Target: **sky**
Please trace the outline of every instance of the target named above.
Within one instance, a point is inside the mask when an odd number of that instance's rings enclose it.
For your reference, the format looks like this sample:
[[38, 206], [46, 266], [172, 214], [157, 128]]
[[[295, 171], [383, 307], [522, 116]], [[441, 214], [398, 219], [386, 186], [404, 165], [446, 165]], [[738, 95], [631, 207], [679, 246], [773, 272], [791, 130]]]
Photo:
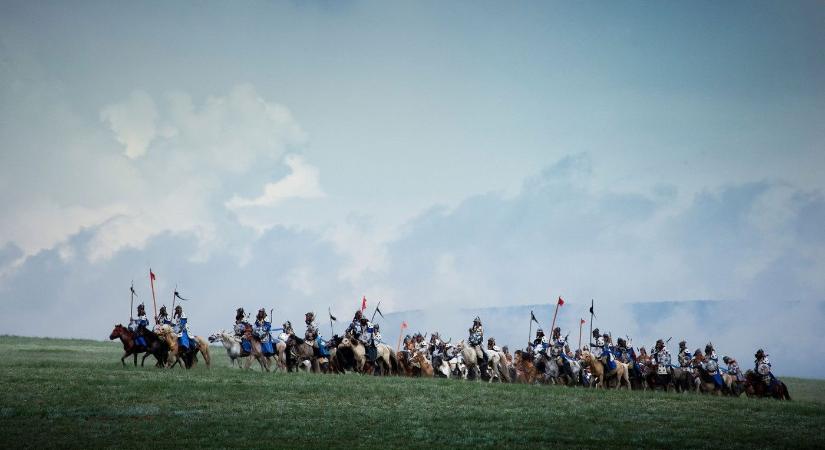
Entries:
[[[275, 309], [274, 320], [300, 323], [306, 310], [348, 319], [364, 297], [387, 312], [419, 311], [408, 318], [438, 317], [437, 325], [460, 332], [471, 324], [475, 309], [547, 305], [565, 297], [564, 327], [574, 329], [592, 299], [607, 313], [595, 324], [646, 341], [664, 336], [688, 336], [700, 347], [708, 340], [746, 362], [757, 347], [779, 359], [778, 372], [825, 378], [825, 350], [815, 344], [825, 311], [825, 6], [822, 2], [308, 2], [4, 2], [0, 3], [0, 255], [0, 333], [105, 339], [114, 323], [128, 321], [130, 282], [152, 311], [148, 268], [157, 273], [157, 303], [169, 305], [176, 285], [196, 334], [230, 328], [236, 307]], [[696, 316], [694, 300], [718, 300], [732, 306]], [[516, 345], [528, 330], [496, 324], [488, 325]], [[678, 302], [653, 312], [628, 304]], [[788, 355], [800, 343], [813, 353]]]

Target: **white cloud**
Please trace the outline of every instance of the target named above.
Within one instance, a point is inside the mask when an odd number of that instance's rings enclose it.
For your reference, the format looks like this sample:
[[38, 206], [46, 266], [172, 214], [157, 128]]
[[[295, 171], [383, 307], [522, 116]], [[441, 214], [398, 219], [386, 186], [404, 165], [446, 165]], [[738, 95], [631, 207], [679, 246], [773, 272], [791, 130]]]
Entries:
[[147, 93], [140, 91], [134, 91], [126, 101], [107, 106], [102, 109], [100, 115], [101, 120], [107, 122], [115, 134], [118, 141], [125, 146], [124, 154], [131, 159], [139, 158], [145, 154], [149, 145], [156, 135], [156, 122], [158, 115], [154, 101]]
[[301, 157], [296, 155], [290, 155], [285, 158], [286, 165], [290, 167], [291, 173], [279, 181], [265, 184], [263, 195], [250, 199], [234, 196], [226, 203], [226, 207], [233, 210], [250, 207], [261, 207], [274, 206], [288, 199], [306, 199], [323, 198], [325, 194], [320, 185], [318, 169], [305, 163]]

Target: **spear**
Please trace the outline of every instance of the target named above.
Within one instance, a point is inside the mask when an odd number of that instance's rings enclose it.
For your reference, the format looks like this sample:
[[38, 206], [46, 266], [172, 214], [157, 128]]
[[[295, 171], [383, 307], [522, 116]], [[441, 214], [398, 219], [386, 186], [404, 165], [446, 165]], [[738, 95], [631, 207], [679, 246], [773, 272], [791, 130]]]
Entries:
[[134, 288], [133, 279], [130, 288], [130, 298], [131, 296], [130, 303], [130, 323], [133, 319], [132, 313], [133, 307], [133, 302], [134, 298], [136, 295]]
[[154, 286], [154, 281], [156, 277], [151, 268], [150, 266], [150, 283], [152, 292], [153, 300], [153, 306], [155, 321], [157, 325], [159, 323], [158, 318], [157, 312], [156, 301]]
[[332, 308], [328, 307], [328, 312], [330, 320], [331, 332], [330, 338], [335, 335], [334, 333], [334, 329], [333, 322], [337, 321], [337, 318], [331, 314], [331, 309]]

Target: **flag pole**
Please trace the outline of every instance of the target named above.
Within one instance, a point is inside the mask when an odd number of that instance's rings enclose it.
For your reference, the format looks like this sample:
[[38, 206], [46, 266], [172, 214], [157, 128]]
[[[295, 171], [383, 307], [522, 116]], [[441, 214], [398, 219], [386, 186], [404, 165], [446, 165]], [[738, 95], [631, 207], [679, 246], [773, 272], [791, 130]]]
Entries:
[[529, 330], [528, 335], [528, 342], [527, 340], [528, 347], [530, 347], [531, 341], [530, 340], [532, 336], [532, 325], [534, 317], [534, 314], [532, 310], [531, 309], [531, 314]]
[[332, 338], [334, 336], [333, 317], [331, 313], [331, 309], [332, 308], [328, 307], [328, 312], [330, 320], [331, 332], [330, 338]]
[[397, 343], [397, 348], [396, 352], [400, 352], [400, 347], [402, 339], [404, 327], [404, 323], [402, 320], [402, 323], [400, 327], [400, 331], [399, 336]]
[[[551, 336], [551, 340], [553, 335], [552, 334], [555, 329], [555, 323], [560, 302], [558, 301], [557, 301], [551, 326], [550, 330]], [[561, 297], [558, 298], [561, 299]]]
[[132, 314], [133, 308], [133, 302], [135, 290], [134, 292], [133, 280], [130, 288], [130, 322], [132, 322], [133, 318]]
[[580, 328], [578, 344], [578, 348], [580, 351], [581, 347], [582, 329], [583, 327], [584, 321], [585, 323], [584, 319], [581, 319], [580, 322]]
[[592, 338], [594, 310], [594, 301], [595, 300], [591, 299], [591, 305], [590, 310], [589, 310], [591, 315], [590, 324], [590, 330], [589, 339], [590, 347], [592, 347]]
[[154, 287], [154, 281], [155, 277], [150, 266], [150, 283], [152, 292], [153, 302], [153, 306], [155, 321], [157, 325], [158, 323], [158, 317], [157, 312], [156, 299]]

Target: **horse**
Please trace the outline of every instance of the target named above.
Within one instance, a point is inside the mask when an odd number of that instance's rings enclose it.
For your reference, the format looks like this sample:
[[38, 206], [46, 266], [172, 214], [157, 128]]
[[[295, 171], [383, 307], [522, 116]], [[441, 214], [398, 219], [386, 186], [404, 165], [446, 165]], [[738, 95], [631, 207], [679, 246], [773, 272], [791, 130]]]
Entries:
[[136, 335], [143, 338], [147, 342], [146, 351], [141, 362], [142, 367], [146, 359], [151, 353], [156, 359], [156, 367], [160, 368], [165, 364], [168, 358], [169, 348], [166, 342], [155, 333], [143, 326], [139, 326]]
[[466, 346], [463, 340], [459, 343], [458, 347], [462, 356], [463, 361], [467, 368], [468, 378], [472, 375], [472, 379], [479, 380], [486, 376], [486, 366], [483, 364], [479, 364], [479, 359], [483, 359], [484, 355], [484, 350], [480, 345], [477, 349], [471, 346]]
[[787, 386], [781, 380], [776, 379], [772, 386], [768, 386], [764, 381], [762, 376], [752, 370], [748, 370], [745, 374], [745, 381], [744, 385], [745, 391], [748, 397], [771, 397], [778, 400], [791, 400]]
[[489, 357], [488, 366], [490, 376], [488, 382], [492, 382], [495, 378], [500, 382], [509, 382], [511, 381], [508, 364], [506, 356], [503, 352], [495, 350], [488, 350]]
[[714, 395], [722, 395], [722, 388], [717, 385], [712, 376], [705, 368], [703, 364], [707, 359], [700, 352], [690, 361], [690, 366], [693, 370], [693, 384], [696, 393], [710, 393]]
[[578, 361], [559, 355], [556, 359], [556, 363], [559, 368], [559, 379], [564, 385], [571, 386], [575, 386], [580, 383], [581, 377], [581, 367]]
[[167, 361], [167, 367], [172, 368], [183, 360], [183, 366], [187, 369], [191, 368], [197, 360], [197, 353], [201, 352], [208, 369], [210, 366], [209, 344], [207, 340], [199, 336], [194, 336], [189, 340], [196, 345], [190, 345], [189, 351], [184, 351], [178, 344], [177, 332], [176, 334], [170, 325], [165, 324], [159, 326], [157, 334], [166, 340], [169, 350], [170, 356], [173, 358], [171, 362]]
[[728, 393], [732, 396], [739, 397], [745, 389], [744, 382], [739, 380], [736, 375], [733, 375], [729, 373], [722, 374], [726, 388], [727, 386]]
[[146, 347], [138, 345], [135, 341], [136, 337], [135, 333], [125, 327], [121, 324], [116, 324], [113, 329], [110, 335], [110, 340], [120, 339], [122, 343], [124, 351], [124, 355], [122, 356], [121, 361], [124, 367], [126, 366], [125, 359], [132, 354], [134, 357], [134, 366], [137, 366], [137, 357], [139, 353], [143, 353], [147, 351]]
[[238, 368], [242, 367], [240, 362], [242, 352], [240, 339], [232, 334], [228, 333], [223, 329], [208, 337], [209, 342], [215, 342], [219, 340], [224, 347], [230, 360], [231, 366], [234, 367], [237, 359]]
[[530, 355], [530, 354], [521, 350], [517, 350], [514, 354], [514, 365], [516, 369], [516, 381], [528, 384], [535, 384], [537, 377], [537, 371]]
[[411, 361], [411, 365], [418, 368], [422, 377], [432, 378], [434, 376], [434, 372], [433, 367], [430, 362], [421, 351], [416, 351], [412, 356]]
[[616, 377], [617, 381], [616, 390], [620, 389], [623, 381], [624, 381], [628, 390], [630, 390], [629, 372], [628, 367], [625, 363], [616, 361], [616, 369], [606, 372], [602, 362], [588, 351], [582, 351], [582, 361], [590, 368], [592, 376], [599, 379], [595, 384], [596, 388], [609, 386], [609, 379]]
[[555, 359], [551, 357], [544, 352], [536, 352], [534, 359], [534, 364], [538, 372], [542, 374], [543, 378], [541, 381], [546, 384], [556, 384], [560, 373], [558, 365], [555, 361]]
[[354, 371], [361, 373], [363, 372], [366, 361], [366, 350], [361, 342], [351, 334], [347, 333], [337, 348], [340, 352], [343, 348], [345, 352], [350, 352], [351, 354], [345, 356], [352, 356], [352, 366]]
[[318, 362], [315, 353], [314, 348], [303, 339], [298, 338], [295, 334], [290, 334], [286, 341], [286, 363], [288, 372], [296, 371], [308, 361], [312, 372], [319, 372]]

